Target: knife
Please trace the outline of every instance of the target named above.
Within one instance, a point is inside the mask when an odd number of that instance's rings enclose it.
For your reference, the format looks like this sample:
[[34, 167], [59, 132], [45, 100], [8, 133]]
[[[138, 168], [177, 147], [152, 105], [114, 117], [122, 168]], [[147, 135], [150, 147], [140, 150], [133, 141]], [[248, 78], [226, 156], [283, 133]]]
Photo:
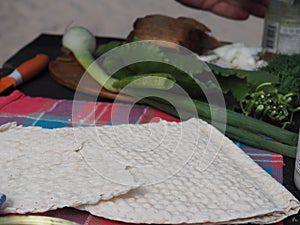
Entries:
[[39, 54], [32, 58], [26, 61], [20, 65], [11, 73], [7, 76], [1, 78], [0, 81], [0, 94], [6, 91], [6, 90], [14, 88], [20, 84], [36, 76], [44, 69], [45, 69], [49, 62], [49, 57], [45, 54]]

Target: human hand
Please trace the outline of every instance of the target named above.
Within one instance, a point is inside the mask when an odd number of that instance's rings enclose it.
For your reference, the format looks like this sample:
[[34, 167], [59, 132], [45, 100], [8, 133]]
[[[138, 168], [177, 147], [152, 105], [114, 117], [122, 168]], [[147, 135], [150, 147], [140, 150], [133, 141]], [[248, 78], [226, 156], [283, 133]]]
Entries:
[[247, 19], [251, 15], [259, 17], [264, 17], [267, 11], [269, 4], [270, 0], [176, 0], [179, 2], [187, 6], [199, 9], [210, 11], [216, 14], [227, 18], [239, 20], [243, 20]]

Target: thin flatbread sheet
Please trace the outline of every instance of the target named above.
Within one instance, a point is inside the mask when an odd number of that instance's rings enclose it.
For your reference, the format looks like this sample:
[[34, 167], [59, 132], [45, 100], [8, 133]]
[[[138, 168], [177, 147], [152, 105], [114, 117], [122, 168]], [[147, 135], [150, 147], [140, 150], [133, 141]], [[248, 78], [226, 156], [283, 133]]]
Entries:
[[[73, 128], [45, 129], [38, 127], [23, 127], [12, 124], [0, 125], [0, 152], [1, 156], [0, 171], [1, 182], [0, 187], [1, 192], [5, 193], [7, 197], [6, 201], [0, 210], [0, 213], [37, 213], [68, 206], [73, 207], [84, 204], [92, 204], [104, 200], [110, 199], [118, 195], [123, 194], [136, 187], [133, 177], [126, 169], [124, 165], [110, 161], [104, 157], [102, 153], [96, 138], [92, 136], [86, 130], [94, 128], [75, 128], [78, 138], [74, 134]], [[126, 185], [114, 182], [96, 173], [94, 169], [89, 166], [82, 157], [80, 151], [87, 148], [90, 152], [97, 151], [97, 163], [115, 172], [109, 175], [116, 180], [126, 180]]]
[[[197, 119], [193, 119], [180, 123], [173, 123], [163, 122], [144, 125], [135, 125], [117, 126], [109, 128], [98, 128], [98, 134], [114, 137], [106, 142], [107, 150], [116, 160], [127, 165], [128, 170], [133, 174], [140, 187], [108, 201], [102, 201], [96, 204], [86, 204], [77, 208], [86, 210], [95, 215], [114, 220], [135, 223], [172, 224], [193, 223], [256, 223], [265, 224], [279, 221], [299, 211], [299, 201], [279, 183], [268, 174], [231, 141], [209, 124]], [[82, 154], [88, 162], [95, 156], [87, 151]]]

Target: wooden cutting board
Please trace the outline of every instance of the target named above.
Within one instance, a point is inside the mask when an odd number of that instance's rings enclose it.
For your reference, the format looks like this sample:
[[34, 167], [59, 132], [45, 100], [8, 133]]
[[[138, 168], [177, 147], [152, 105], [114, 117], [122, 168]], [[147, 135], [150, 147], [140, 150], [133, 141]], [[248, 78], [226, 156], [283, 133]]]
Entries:
[[119, 94], [111, 92], [105, 89], [89, 75], [85, 73], [85, 69], [81, 66], [72, 54], [64, 54], [59, 56], [53, 61], [49, 62], [49, 69], [51, 77], [56, 81], [62, 85], [74, 90], [79, 91], [86, 94], [97, 96], [114, 100], [117, 98], [121, 101], [132, 102], [136, 102], [135, 98], [129, 96], [124, 94]]

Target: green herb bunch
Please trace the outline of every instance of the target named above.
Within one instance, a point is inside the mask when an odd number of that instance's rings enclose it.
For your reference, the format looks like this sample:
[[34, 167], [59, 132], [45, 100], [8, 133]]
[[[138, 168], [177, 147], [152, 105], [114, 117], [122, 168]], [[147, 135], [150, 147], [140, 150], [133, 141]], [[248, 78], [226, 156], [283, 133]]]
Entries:
[[281, 126], [283, 128], [292, 123], [293, 116], [294, 112], [298, 111], [300, 110], [300, 106], [296, 107], [293, 106], [293, 100], [295, 96], [293, 93], [281, 94], [278, 89], [273, 87], [268, 89], [264, 89], [264, 87], [269, 87], [273, 85], [270, 83], [263, 83], [257, 87], [255, 91], [248, 95], [240, 102], [240, 106], [242, 111], [245, 115], [264, 120], [268, 122], [271, 122]]
[[294, 113], [300, 110], [300, 54], [291, 55], [276, 54], [268, 63], [267, 65], [259, 69], [259, 71], [269, 73], [277, 77], [279, 82], [277, 84], [263, 83], [257, 86], [256, 90], [247, 94], [240, 102], [240, 108], [244, 114], [278, 125], [284, 128], [291, 124], [293, 119]]
[[293, 95], [293, 105], [295, 106], [300, 105], [300, 54], [290, 55], [277, 54], [271, 59], [265, 67], [260, 68], [260, 71], [265, 71], [270, 73], [278, 77], [279, 79], [278, 92], [283, 94], [287, 94], [289, 93]]

